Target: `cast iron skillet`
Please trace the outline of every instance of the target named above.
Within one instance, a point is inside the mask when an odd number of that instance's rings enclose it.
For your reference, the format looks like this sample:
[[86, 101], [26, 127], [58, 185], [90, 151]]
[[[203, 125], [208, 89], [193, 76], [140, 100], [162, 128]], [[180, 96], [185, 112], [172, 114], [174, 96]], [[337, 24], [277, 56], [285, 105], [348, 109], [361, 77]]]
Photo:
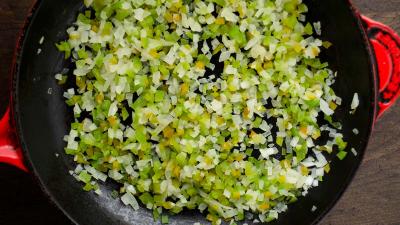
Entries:
[[[63, 151], [64, 145], [63, 136], [68, 133], [72, 113], [66, 106], [62, 97], [63, 89], [57, 85], [53, 75], [69, 65], [63, 59], [63, 55], [57, 51], [54, 44], [66, 38], [66, 30], [74, 21], [78, 12], [83, 10], [82, 0], [42, 0], [37, 2], [33, 8], [17, 47], [13, 73], [12, 92], [12, 100], [8, 112], [0, 123], [0, 161], [15, 165], [22, 169], [31, 171], [51, 200], [76, 224], [87, 225], [132, 224], [155, 224], [151, 212], [143, 208], [137, 211], [124, 206], [121, 202], [110, 197], [110, 192], [115, 187], [115, 183], [107, 183], [101, 186], [104, 195], [98, 196], [93, 193], [83, 192], [81, 184], [67, 173], [75, 167], [71, 157], [66, 156]], [[328, 61], [332, 69], [339, 73], [334, 88], [337, 94], [343, 98], [343, 102], [335, 114], [335, 118], [343, 124], [343, 133], [350, 147], [354, 147], [359, 153], [357, 157], [350, 154], [342, 161], [334, 159], [331, 165], [331, 171], [324, 179], [317, 188], [312, 189], [307, 197], [302, 197], [275, 221], [269, 224], [293, 225], [316, 224], [335, 203], [347, 187], [360, 163], [375, 121], [378, 115], [391, 105], [399, 94], [399, 64], [395, 63], [400, 55], [399, 46], [399, 39], [392, 30], [366, 18], [362, 19], [347, 0], [306, 0], [310, 10], [307, 18], [312, 21], [321, 21], [323, 28], [322, 39], [333, 43], [333, 47], [324, 52], [323, 58]], [[194, 211], [186, 211], [170, 218], [170, 224], [188, 225], [197, 222], [205, 223], [204, 215]], [[352, 97], [355, 92], [359, 93], [361, 104], [354, 115], [349, 114]], [[357, 136], [352, 133], [353, 128], [357, 128], [360, 132]], [[46, 41], [41, 45], [39, 41], [43, 35]], [[311, 212], [312, 205], [317, 206], [317, 211]], [[37, 54], [40, 47], [41, 53]]]

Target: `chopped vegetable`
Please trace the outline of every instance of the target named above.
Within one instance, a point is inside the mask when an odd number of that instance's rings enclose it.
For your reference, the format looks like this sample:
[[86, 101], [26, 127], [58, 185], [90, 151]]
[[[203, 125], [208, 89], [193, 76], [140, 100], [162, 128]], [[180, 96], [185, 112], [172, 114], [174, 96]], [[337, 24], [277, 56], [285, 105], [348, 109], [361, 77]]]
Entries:
[[352, 100], [351, 105], [351, 109], [353, 112], [354, 114], [354, 111], [358, 108], [359, 104], [359, 100], [358, 93], [355, 93]]
[[169, 223], [169, 219], [167, 215], [163, 215], [162, 214], [161, 219], [162, 224], [168, 224]]
[[347, 153], [348, 152], [342, 151], [341, 151], [337, 153], [337, 157], [341, 160], [342, 160], [346, 157]]
[[311, 209], [312, 212], [314, 212], [318, 209], [317, 208], [314, 204]]
[[[336, 154], [339, 159], [345, 158], [347, 145], [341, 132], [341, 124], [336, 121], [334, 114], [341, 101], [331, 87], [336, 76], [319, 57], [320, 52], [332, 44], [310, 35], [321, 35], [321, 23], [305, 23], [306, 6], [302, 1], [286, 0], [282, 1], [206, 0], [191, 1], [175, 0], [171, 1], [83, 0], [88, 10], [79, 14], [74, 25], [67, 30], [68, 39], [57, 44], [58, 50], [74, 63], [73, 71], [62, 71], [54, 77], [66, 87], [65, 98], [74, 115], [70, 133], [63, 138], [66, 142], [65, 153], [74, 157], [77, 167], [71, 174], [84, 184], [84, 190], [102, 194], [98, 186], [108, 179], [120, 183], [119, 189], [110, 194], [136, 210], [140, 202], [165, 224], [169, 222], [167, 214], [176, 214], [185, 209], [198, 209], [207, 214], [207, 220], [219, 225], [224, 219], [232, 224], [245, 219], [250, 212], [258, 214], [257, 222], [267, 222], [277, 219], [279, 214], [287, 210], [287, 205], [316, 186], [331, 169], [324, 154]], [[357, 93], [350, 108], [355, 110], [359, 103]]]
[[351, 151], [355, 157], [356, 156], [358, 155], [357, 151], [353, 148], [351, 148]]
[[45, 38], [46, 37], [42, 36], [39, 41], [39, 43], [41, 46], [44, 42]]

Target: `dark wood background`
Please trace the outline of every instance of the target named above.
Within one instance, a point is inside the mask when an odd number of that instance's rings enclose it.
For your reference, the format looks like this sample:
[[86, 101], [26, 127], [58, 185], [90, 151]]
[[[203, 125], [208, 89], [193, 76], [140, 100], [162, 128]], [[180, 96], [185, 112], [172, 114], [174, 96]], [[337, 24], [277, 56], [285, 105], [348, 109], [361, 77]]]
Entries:
[[[384, 115], [382, 119], [377, 123], [363, 162], [354, 180], [341, 199], [325, 218], [321, 221], [320, 225], [400, 225], [400, 127], [400, 102]], [[41, 225], [64, 225], [71, 224], [56, 207], [52, 205], [42, 193], [40, 189], [30, 176], [6, 165], [0, 165], [0, 225]], [[34, 0], [0, 0], [0, 115], [2, 115], [8, 102], [7, 96], [8, 72], [12, 57], [14, 47], [17, 36], [30, 7]], [[361, 12], [392, 27], [400, 33], [400, 0], [353, 0]]]

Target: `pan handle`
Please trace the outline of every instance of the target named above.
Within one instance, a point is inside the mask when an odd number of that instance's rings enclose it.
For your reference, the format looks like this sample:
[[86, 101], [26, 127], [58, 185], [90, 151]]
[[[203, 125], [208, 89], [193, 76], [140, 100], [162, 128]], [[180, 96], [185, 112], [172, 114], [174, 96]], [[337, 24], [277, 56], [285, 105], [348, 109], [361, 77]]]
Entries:
[[20, 148], [15, 136], [15, 132], [11, 124], [11, 120], [10, 105], [6, 111], [4, 115], [0, 120], [0, 163], [4, 163], [15, 166], [23, 171], [28, 172], [28, 170], [24, 164], [22, 154], [21, 148]]
[[379, 99], [378, 118], [391, 106], [392, 106], [400, 95], [400, 37], [394, 30], [383, 24], [375, 21], [365, 16], [361, 16], [371, 44], [375, 53], [375, 58], [378, 66], [379, 92]]

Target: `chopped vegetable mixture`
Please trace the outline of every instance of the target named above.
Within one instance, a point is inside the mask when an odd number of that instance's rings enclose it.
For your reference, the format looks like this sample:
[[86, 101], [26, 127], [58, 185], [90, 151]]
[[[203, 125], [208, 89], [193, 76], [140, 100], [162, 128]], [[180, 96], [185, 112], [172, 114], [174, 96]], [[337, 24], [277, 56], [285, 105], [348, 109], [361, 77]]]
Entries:
[[74, 65], [73, 75], [66, 72], [55, 75], [59, 83], [67, 86], [69, 79], [75, 84], [63, 94], [76, 117], [66, 138], [66, 154], [72, 155], [78, 166], [71, 174], [84, 183], [84, 190], [102, 194], [98, 184], [110, 179], [121, 184], [120, 189], [112, 193], [112, 197], [120, 197], [123, 203], [137, 210], [140, 204], [152, 210], [162, 223], [168, 223], [168, 214], [176, 214], [185, 209], [199, 209], [215, 225], [224, 220], [234, 222], [245, 219], [245, 212], [253, 212], [261, 222], [273, 220], [301, 195], [306, 195], [309, 189], [317, 185], [331, 168], [325, 156], [333, 153], [342, 160], [347, 154], [340, 124], [331, 118], [341, 101], [331, 88], [336, 76], [319, 57], [320, 52], [331, 45], [316, 38], [321, 32], [321, 23], [306, 23], [307, 6], [300, 0], [84, 0], [87, 10], [79, 15], [74, 25], [67, 30], [68, 39], [56, 45]]

